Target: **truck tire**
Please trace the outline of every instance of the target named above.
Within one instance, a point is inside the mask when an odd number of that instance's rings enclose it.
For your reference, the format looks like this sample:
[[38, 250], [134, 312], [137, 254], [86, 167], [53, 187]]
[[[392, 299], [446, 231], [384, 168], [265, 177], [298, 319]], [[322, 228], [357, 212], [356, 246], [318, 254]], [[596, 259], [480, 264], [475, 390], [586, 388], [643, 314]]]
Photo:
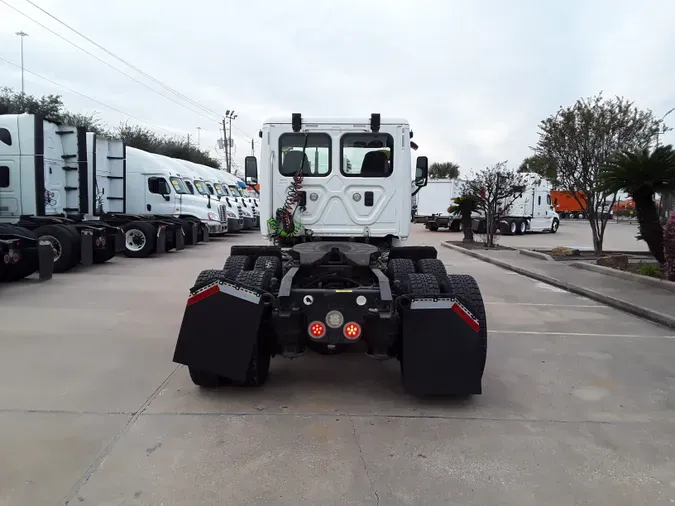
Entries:
[[157, 235], [157, 229], [151, 223], [140, 221], [134, 221], [124, 226], [125, 244], [125, 256], [132, 258], [144, 258], [149, 256], [156, 249]]
[[251, 269], [251, 261], [250, 257], [243, 255], [232, 255], [227, 258], [225, 262], [222, 270], [225, 271], [225, 278], [231, 280], [235, 282], [240, 272]]
[[436, 223], [427, 223], [426, 226], [427, 229], [431, 231], [438, 231], [439, 227], [440, 226]]
[[273, 273], [267, 270], [252, 270], [248, 271], [242, 271], [237, 275], [236, 282], [246, 287], [247, 287], [264, 291], [269, 291], [270, 286], [273, 275]]
[[272, 272], [273, 276], [278, 278], [281, 277], [281, 262], [279, 258], [274, 256], [261, 256], [256, 259], [253, 269], [256, 270], [268, 270]]
[[551, 233], [555, 233], [558, 231], [559, 225], [559, 221], [558, 219], [554, 219], [551, 226], [550, 231]]
[[195, 282], [191, 290], [197, 290], [216, 281], [224, 279], [225, 272], [222, 270], [212, 269], [201, 271], [197, 277]]
[[474, 277], [470, 275], [454, 274], [448, 276], [448, 280], [452, 288], [453, 294], [461, 298], [463, 304], [467, 304], [467, 309], [477, 318], [480, 326], [479, 332], [479, 336], [483, 344], [480, 360], [481, 368], [481, 375], [484, 370], [487, 353], [487, 338], [488, 334], [487, 327], [487, 321], [485, 307], [480, 289]]
[[224, 385], [228, 383], [227, 379], [216, 374], [196, 369], [192, 367], [188, 367], [188, 371], [191, 379], [194, 384], [200, 387], [213, 389]]
[[76, 247], [78, 243], [74, 236], [73, 231], [66, 226], [58, 224], [50, 224], [48, 225], [43, 225], [34, 230], [35, 235], [41, 240], [45, 240], [50, 242], [54, 256], [54, 262], [53, 273], [63, 273], [73, 268], [79, 261], [79, 252]]
[[409, 274], [415, 273], [415, 266], [412, 260], [407, 258], [398, 258], [389, 260], [387, 267], [387, 275], [391, 283], [391, 288], [394, 293], [399, 295], [403, 293], [405, 290], [402, 284], [405, 277]]
[[[249, 363], [246, 375], [246, 379], [242, 382], [234, 383], [239, 386], [252, 387], [260, 387], [267, 381], [269, 374], [270, 362], [273, 348], [268, 330], [264, 324], [260, 324], [257, 340]], [[266, 270], [241, 271], [237, 277], [237, 282], [249, 288], [265, 291], [269, 290], [272, 277], [272, 273]]]
[[451, 289], [447, 277], [448, 276], [447, 271], [442, 261], [438, 259], [420, 259], [417, 263], [416, 272], [422, 274], [429, 274], [435, 277], [438, 283], [441, 293], [451, 293]]
[[517, 220], [516, 226], [517, 225], [516, 235], [524, 235], [527, 230], [527, 221], [525, 220]]
[[412, 273], [403, 278], [402, 286], [404, 293], [414, 295], [438, 295], [441, 293], [439, 283], [437, 279], [434, 275], [430, 274]]

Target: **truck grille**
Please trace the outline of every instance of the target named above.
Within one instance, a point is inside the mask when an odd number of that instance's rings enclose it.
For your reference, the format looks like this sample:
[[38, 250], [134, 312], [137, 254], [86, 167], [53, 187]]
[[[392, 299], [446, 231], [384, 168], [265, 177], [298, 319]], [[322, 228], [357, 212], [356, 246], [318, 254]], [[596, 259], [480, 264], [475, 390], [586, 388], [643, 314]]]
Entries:
[[218, 209], [219, 209], [219, 221], [223, 222], [227, 221], [226, 206], [224, 205], [220, 205]]
[[242, 206], [240, 205], [237, 206], [238, 215], [239, 219], [242, 219], [243, 217], [243, 213]]

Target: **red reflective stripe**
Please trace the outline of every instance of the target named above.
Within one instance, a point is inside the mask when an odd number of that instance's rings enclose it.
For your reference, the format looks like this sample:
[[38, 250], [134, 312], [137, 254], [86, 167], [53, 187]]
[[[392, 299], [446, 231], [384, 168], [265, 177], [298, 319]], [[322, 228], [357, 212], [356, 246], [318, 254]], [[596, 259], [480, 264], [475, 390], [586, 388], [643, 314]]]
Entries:
[[480, 326], [478, 322], [461, 306], [456, 303], [453, 306], [453, 310], [460, 316], [465, 323], [466, 323], [476, 332], [480, 331]]
[[189, 297], [187, 302], [187, 306], [190, 306], [216, 293], [219, 293], [220, 289], [218, 284], [216, 284], [203, 291]]

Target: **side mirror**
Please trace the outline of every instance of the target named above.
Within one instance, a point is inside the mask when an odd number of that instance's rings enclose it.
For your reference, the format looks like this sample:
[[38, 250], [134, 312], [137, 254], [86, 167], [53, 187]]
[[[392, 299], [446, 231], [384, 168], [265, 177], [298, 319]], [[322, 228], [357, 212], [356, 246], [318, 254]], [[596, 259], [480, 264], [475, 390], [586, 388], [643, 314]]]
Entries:
[[425, 156], [419, 156], [416, 161], [415, 186], [420, 187], [420, 188], [426, 186], [428, 181], [428, 158]]
[[158, 194], [159, 193], [166, 201], [170, 201], [170, 197], [169, 196], [171, 192], [171, 190], [167, 182], [161, 179], [157, 181]]
[[255, 156], [246, 156], [245, 159], [245, 178], [247, 183], [253, 184], [257, 183], [258, 177], [257, 160]]

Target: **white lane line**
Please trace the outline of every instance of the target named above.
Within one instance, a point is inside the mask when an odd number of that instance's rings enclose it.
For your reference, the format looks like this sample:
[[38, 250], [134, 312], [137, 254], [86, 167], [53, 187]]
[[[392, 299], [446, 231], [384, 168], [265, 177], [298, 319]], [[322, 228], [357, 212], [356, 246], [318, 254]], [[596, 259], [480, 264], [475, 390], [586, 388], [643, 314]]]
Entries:
[[507, 334], [538, 335], [565, 336], [592, 337], [608, 337], [631, 338], [650, 338], [671, 339], [675, 339], [675, 335], [648, 335], [626, 334], [615, 334], [593, 333], [553, 332], [531, 331], [506, 330], [488, 330], [488, 334]]
[[545, 307], [568, 308], [593, 308], [614, 309], [609, 306], [599, 305], [580, 305], [566, 304], [544, 303], [537, 303], [515, 302], [484, 302], [485, 305], [524, 306]]

